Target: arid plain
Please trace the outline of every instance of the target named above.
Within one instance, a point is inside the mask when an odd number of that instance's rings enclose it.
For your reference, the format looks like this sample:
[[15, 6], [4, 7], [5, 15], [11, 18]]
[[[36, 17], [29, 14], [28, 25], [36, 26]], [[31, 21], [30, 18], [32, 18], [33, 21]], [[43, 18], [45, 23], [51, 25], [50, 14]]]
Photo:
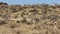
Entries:
[[55, 5], [39, 4], [34, 5], [36, 4], [33, 5], [6, 5], [2, 4], [1, 6], [0, 4], [0, 34], [60, 34], [60, 5], [55, 4]]

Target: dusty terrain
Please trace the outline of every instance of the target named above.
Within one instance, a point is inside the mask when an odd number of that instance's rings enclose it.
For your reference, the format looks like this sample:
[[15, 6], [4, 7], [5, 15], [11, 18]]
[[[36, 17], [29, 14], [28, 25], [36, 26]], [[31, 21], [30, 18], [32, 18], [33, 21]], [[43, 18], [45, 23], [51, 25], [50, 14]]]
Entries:
[[40, 5], [23, 5], [25, 6], [19, 5], [0, 5], [0, 34], [60, 34], [60, 5], [48, 5], [44, 4], [46, 5], [42, 4], [38, 4]]

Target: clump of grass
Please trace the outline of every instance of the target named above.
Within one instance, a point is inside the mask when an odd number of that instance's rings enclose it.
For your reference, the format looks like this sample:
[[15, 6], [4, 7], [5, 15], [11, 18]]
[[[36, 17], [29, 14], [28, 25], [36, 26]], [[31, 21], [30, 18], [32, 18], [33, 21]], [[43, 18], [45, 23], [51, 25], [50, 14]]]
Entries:
[[15, 28], [16, 26], [17, 25], [13, 24], [12, 23], [11, 28]]
[[14, 8], [9, 8], [13, 11], [10, 12], [14, 13], [18, 11]]
[[20, 23], [20, 21], [15, 21], [18, 23]]
[[21, 34], [19, 30], [17, 33], [17, 34]]
[[3, 25], [8, 23], [4, 21], [0, 21], [0, 25]]

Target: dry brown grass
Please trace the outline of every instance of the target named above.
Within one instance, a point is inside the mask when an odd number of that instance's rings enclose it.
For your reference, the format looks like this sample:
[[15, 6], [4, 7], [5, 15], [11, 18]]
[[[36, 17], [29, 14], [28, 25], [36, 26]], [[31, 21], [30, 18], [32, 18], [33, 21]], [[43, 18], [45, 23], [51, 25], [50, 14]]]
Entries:
[[17, 5], [1, 5], [0, 8], [0, 34], [60, 34], [60, 5], [54, 5], [56, 6], [50, 5], [45, 5], [41, 4], [43, 5], [23, 5], [25, 6]]

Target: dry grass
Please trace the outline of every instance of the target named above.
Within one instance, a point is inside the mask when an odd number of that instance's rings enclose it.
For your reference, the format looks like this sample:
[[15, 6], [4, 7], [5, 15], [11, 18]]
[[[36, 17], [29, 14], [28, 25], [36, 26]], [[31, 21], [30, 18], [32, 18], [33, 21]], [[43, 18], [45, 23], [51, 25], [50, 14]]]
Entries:
[[41, 4], [43, 5], [23, 5], [25, 6], [17, 5], [1, 5], [0, 8], [0, 34], [60, 34], [60, 5], [53, 5], [55, 6], [51, 5], [45, 5]]

